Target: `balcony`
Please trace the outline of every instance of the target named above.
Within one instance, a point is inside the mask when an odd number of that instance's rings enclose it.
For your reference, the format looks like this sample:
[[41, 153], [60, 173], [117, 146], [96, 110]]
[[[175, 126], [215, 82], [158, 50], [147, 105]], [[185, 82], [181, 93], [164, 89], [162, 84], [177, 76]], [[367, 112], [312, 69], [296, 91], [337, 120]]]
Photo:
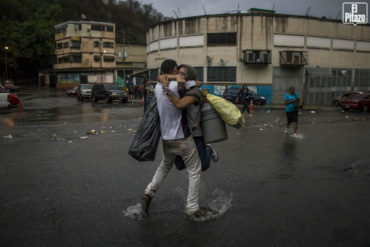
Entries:
[[280, 51], [280, 65], [283, 66], [298, 67], [303, 66], [308, 64], [307, 61], [307, 56], [304, 51]]
[[271, 62], [271, 50], [243, 50], [243, 60], [244, 64], [270, 64]]

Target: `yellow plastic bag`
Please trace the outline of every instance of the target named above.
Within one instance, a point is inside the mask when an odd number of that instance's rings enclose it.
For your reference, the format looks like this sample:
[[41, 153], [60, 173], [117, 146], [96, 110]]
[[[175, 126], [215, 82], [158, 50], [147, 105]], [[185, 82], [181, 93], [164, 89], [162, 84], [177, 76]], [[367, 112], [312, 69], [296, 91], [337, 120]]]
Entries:
[[225, 123], [236, 128], [240, 128], [245, 124], [245, 120], [239, 109], [238, 109], [236, 105], [225, 99], [208, 93], [207, 91], [204, 91], [204, 95], [208, 101], [209, 101], [212, 106], [219, 114]]

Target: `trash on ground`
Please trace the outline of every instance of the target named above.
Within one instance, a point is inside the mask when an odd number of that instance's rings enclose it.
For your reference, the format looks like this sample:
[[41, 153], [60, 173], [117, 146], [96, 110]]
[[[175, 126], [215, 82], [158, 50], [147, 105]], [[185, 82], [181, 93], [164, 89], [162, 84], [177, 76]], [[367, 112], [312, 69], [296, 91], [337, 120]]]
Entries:
[[96, 130], [92, 129], [94, 130], [91, 130], [91, 131], [86, 134], [88, 135], [96, 135], [97, 134]]
[[350, 116], [345, 116], [346, 119], [350, 118], [348, 117]]
[[73, 143], [73, 141], [71, 140], [69, 140], [68, 143]]
[[315, 114], [317, 112], [313, 111], [310, 111], [311, 114]]
[[88, 139], [88, 136], [81, 136], [80, 139]]
[[3, 137], [9, 139], [13, 139], [13, 137], [10, 133], [9, 135]]
[[262, 131], [265, 129], [261, 128], [258, 130]]
[[356, 121], [360, 120], [356, 117], [351, 119], [353, 120], [351, 121]]

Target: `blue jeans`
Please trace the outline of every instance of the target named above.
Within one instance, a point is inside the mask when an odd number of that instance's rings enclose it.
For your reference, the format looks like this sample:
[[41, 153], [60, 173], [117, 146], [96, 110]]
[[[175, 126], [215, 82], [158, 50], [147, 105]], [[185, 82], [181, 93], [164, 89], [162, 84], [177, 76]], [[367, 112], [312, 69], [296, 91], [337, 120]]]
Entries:
[[[211, 150], [210, 148], [206, 146], [203, 136], [199, 137], [194, 137], [195, 144], [196, 144], [201, 162], [202, 171], [205, 171], [209, 169], [210, 168], [211, 156]], [[184, 163], [181, 157], [180, 156], [176, 156], [175, 161], [176, 168], [179, 170], [182, 170], [186, 168]]]

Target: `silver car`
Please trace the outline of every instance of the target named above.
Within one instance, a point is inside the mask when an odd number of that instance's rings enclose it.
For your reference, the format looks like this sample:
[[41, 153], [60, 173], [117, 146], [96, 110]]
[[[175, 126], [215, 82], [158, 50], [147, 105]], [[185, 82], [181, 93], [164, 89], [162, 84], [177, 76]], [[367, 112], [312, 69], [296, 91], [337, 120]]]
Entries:
[[91, 99], [91, 92], [93, 85], [94, 84], [82, 84], [78, 86], [77, 93], [77, 100], [79, 101], [83, 101], [83, 99]]

